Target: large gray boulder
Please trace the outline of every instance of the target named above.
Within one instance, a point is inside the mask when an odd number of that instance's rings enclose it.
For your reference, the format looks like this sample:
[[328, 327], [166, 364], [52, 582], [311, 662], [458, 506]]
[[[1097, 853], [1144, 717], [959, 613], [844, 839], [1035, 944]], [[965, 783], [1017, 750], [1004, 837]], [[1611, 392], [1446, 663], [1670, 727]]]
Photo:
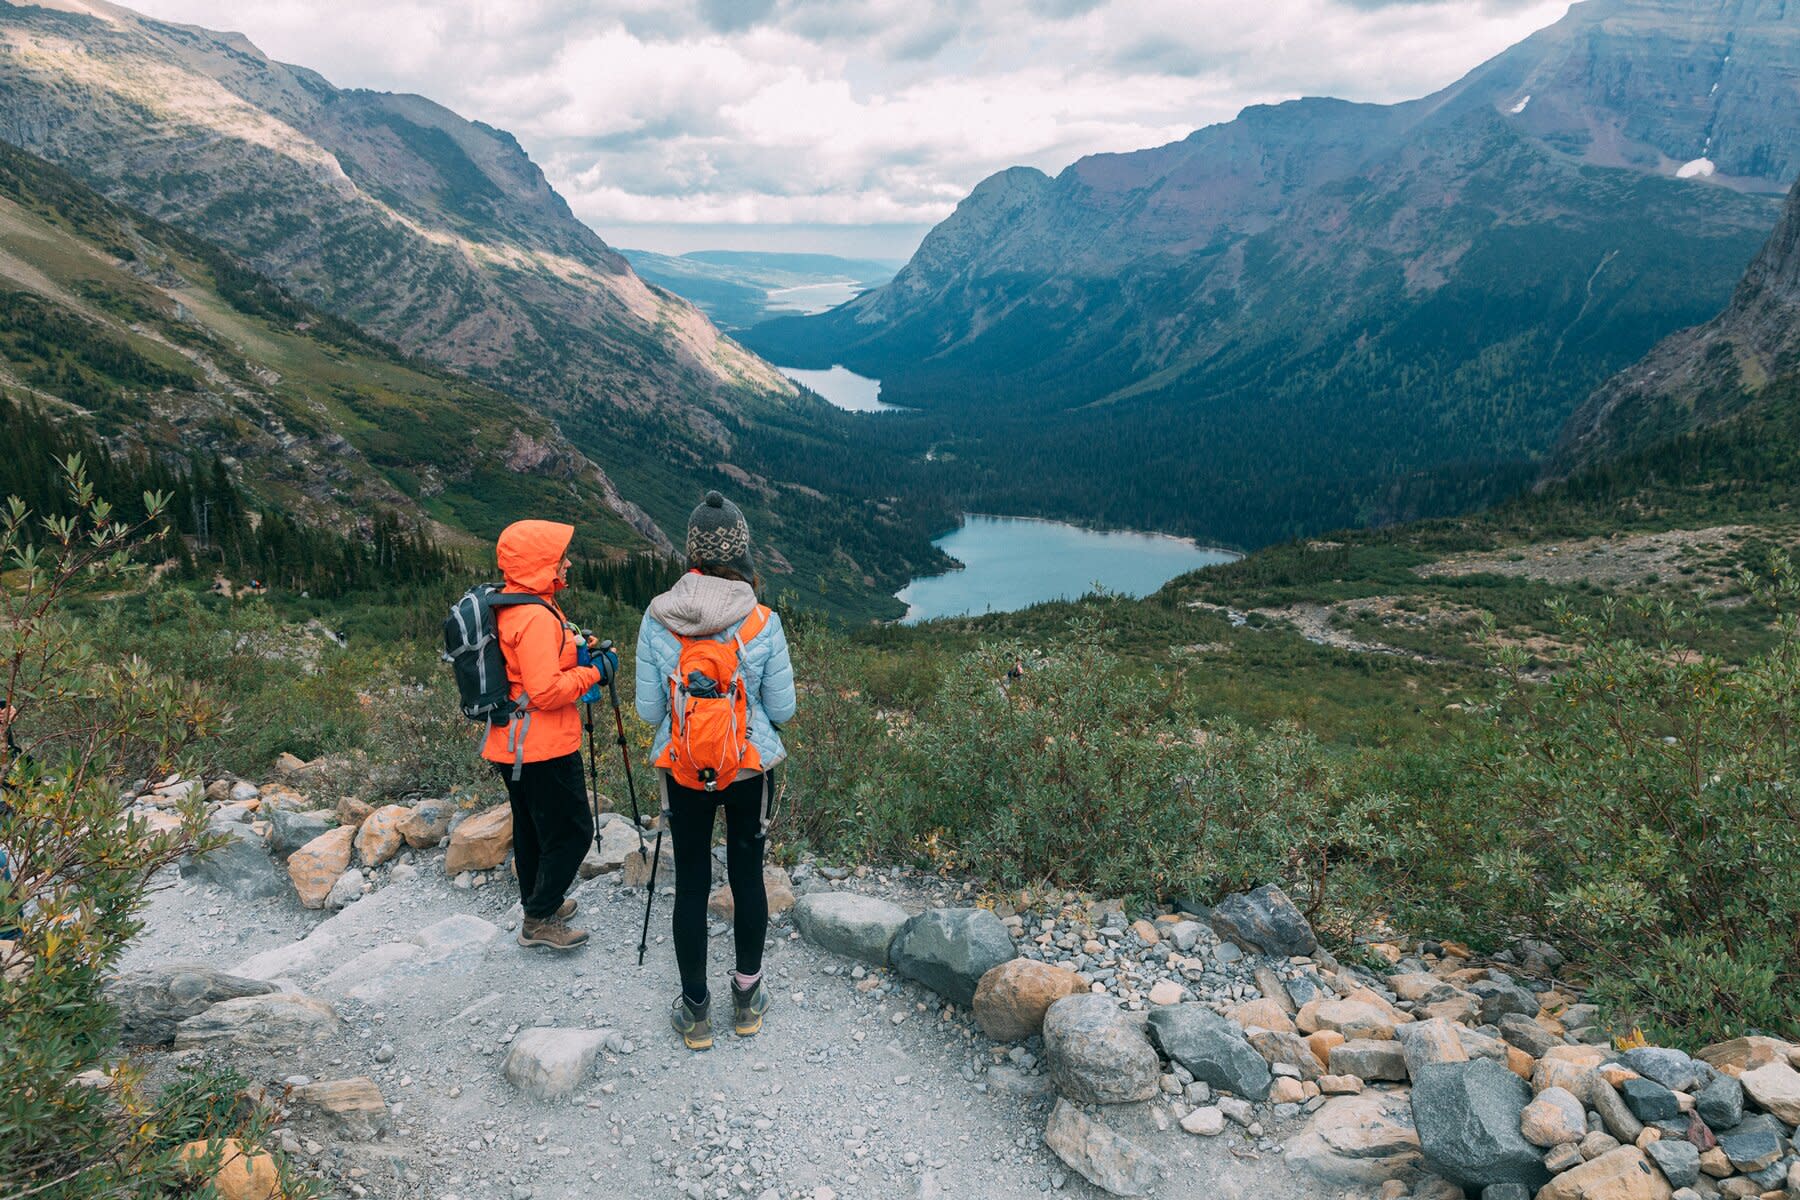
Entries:
[[1198, 1080], [1243, 1098], [1260, 1101], [1267, 1097], [1272, 1081], [1270, 1066], [1246, 1038], [1239, 1025], [1195, 1002], [1157, 1008], [1149, 1015], [1149, 1035], [1166, 1056], [1179, 1063]]
[[119, 1012], [122, 1041], [128, 1045], [167, 1045], [174, 1040], [178, 1024], [219, 1002], [240, 997], [267, 994], [277, 990], [272, 983], [226, 973], [199, 963], [173, 963], [147, 970], [125, 973], [107, 985], [106, 996]]
[[215, 828], [214, 832], [222, 832], [228, 835], [223, 845], [201, 856], [185, 856], [178, 865], [181, 877], [196, 880], [219, 888], [240, 899], [251, 900], [279, 895], [286, 890], [286, 884], [258, 835], [246, 825], [228, 825]]
[[225, 1000], [178, 1024], [173, 1043], [178, 1047], [226, 1045], [265, 1050], [286, 1050], [325, 1040], [339, 1031], [343, 1023], [329, 1003], [290, 993], [275, 993]]
[[987, 971], [1016, 957], [1016, 948], [1002, 921], [991, 911], [983, 908], [933, 909], [908, 919], [889, 948], [889, 960], [896, 970], [961, 1007], [971, 1006], [980, 979]]
[[1210, 919], [1212, 927], [1219, 936], [1247, 950], [1279, 957], [1314, 954], [1318, 947], [1317, 938], [1310, 924], [1280, 888], [1274, 885], [1266, 885], [1250, 892], [1227, 896], [1212, 909]]
[[1477, 1190], [1496, 1183], [1518, 1183], [1535, 1190], [1550, 1179], [1537, 1150], [1521, 1134], [1521, 1114], [1533, 1097], [1528, 1083], [1507, 1069], [1485, 1058], [1458, 1063], [1444, 1062], [1424, 1065], [1413, 1082], [1412, 1111], [1426, 1163], [1434, 1172], [1467, 1189]]
[[803, 895], [797, 900], [793, 912], [795, 922], [804, 938], [830, 952], [879, 966], [888, 966], [890, 946], [909, 919], [907, 911], [888, 901], [847, 892], [825, 891]]
[[1043, 1022], [1045, 1056], [1053, 1083], [1064, 1096], [1079, 1103], [1130, 1103], [1149, 1100], [1156, 1094], [1160, 1069], [1158, 1057], [1137, 1021], [1122, 1011], [1110, 997], [1085, 992], [1065, 997], [1050, 1005]]
[[1068, 1166], [1097, 1187], [1115, 1196], [1133, 1197], [1147, 1195], [1157, 1180], [1160, 1166], [1153, 1157], [1130, 1139], [1089, 1118], [1065, 1099], [1059, 1100], [1048, 1121], [1044, 1136], [1046, 1144]]
[[521, 1031], [515, 1039], [503, 1065], [504, 1076], [523, 1092], [537, 1099], [551, 1101], [563, 1100], [572, 1094], [591, 1073], [596, 1055], [612, 1031], [574, 1028], [538, 1027]]
[[266, 815], [270, 825], [270, 848], [282, 859], [336, 826], [335, 815], [326, 810], [292, 811], [272, 807]]

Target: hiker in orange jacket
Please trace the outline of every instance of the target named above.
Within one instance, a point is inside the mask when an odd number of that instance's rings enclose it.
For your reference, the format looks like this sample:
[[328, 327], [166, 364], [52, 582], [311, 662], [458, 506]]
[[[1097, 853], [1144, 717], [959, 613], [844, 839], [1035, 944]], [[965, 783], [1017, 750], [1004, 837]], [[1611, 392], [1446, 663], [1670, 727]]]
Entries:
[[566, 924], [577, 903], [564, 897], [595, 834], [583, 777], [579, 700], [594, 701], [617, 666], [617, 657], [584, 640], [555, 603], [555, 594], [566, 587], [573, 525], [529, 519], [509, 525], [498, 539], [497, 558], [507, 592], [537, 596], [544, 604], [518, 604], [493, 610], [513, 700], [521, 707], [508, 725], [490, 727], [482, 752], [506, 782], [513, 819], [514, 856], [524, 913], [518, 943], [569, 951], [587, 942], [589, 935]]

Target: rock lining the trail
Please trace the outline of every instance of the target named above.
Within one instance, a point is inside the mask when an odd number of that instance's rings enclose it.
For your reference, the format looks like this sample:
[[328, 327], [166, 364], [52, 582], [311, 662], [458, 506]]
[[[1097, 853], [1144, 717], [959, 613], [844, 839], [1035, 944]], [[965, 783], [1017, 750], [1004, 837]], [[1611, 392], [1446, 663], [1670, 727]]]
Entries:
[[[380, 809], [346, 802], [331, 810], [281, 787], [208, 787], [211, 819], [247, 847], [267, 840], [262, 864], [281, 882], [274, 850], [283, 814], [333, 812], [358, 823], [329, 830], [358, 883], [341, 912], [307, 911], [285, 882], [277, 895], [234, 896], [228, 877], [190, 872], [154, 899], [155, 930], [130, 952], [131, 965], [162, 967], [206, 949], [204, 969], [285, 990], [213, 1001], [203, 982], [145, 1003], [140, 1028], [173, 1022], [182, 1053], [257, 1064], [265, 1086], [289, 1092], [295, 1132], [289, 1140], [312, 1171], [365, 1194], [471, 1198], [626, 1181], [716, 1200], [718, 1192], [808, 1200], [821, 1186], [844, 1197], [959, 1193], [1016, 1197], [1087, 1185], [1046, 1139], [1051, 1102], [1064, 1100], [1082, 1123], [1077, 1158], [1094, 1168], [1096, 1147], [1130, 1143], [1167, 1164], [1155, 1193], [1163, 1196], [1316, 1195], [1322, 1186], [1382, 1197], [1446, 1195], [1447, 1175], [1492, 1199], [1545, 1180], [1539, 1199], [1761, 1194], [1787, 1185], [1800, 1049], [1769, 1037], [1727, 1041], [1691, 1057], [1651, 1046], [1615, 1053], [1593, 1007], [1552, 977], [1560, 957], [1541, 942], [1481, 960], [1451, 943], [1371, 944], [1348, 966], [1321, 949], [1305, 955], [1267, 955], [1221, 935], [1192, 912], [1127, 912], [1121, 905], [1052, 893], [1017, 910], [970, 908], [970, 888], [900, 870], [840, 869], [802, 862], [792, 874], [799, 902], [788, 917], [776, 916], [766, 956], [776, 1005], [763, 1038], [738, 1045], [716, 1009], [719, 1043], [710, 1056], [688, 1056], [673, 1047], [663, 1021], [673, 970], [660, 906], [651, 957], [658, 966], [638, 974], [634, 963], [643, 884], [626, 862], [578, 890], [582, 922], [596, 932], [594, 945], [561, 959], [511, 946], [516, 892], [504, 856], [449, 873], [443, 800], [388, 813], [402, 844], [365, 866], [357, 837]], [[1090, 1058], [1085, 1075], [1067, 1039], [1012, 995], [1013, 1026], [988, 1021], [995, 991], [979, 1002], [983, 979], [1063, 979], [1071, 990], [1045, 1007], [1083, 1001], [1129, 1047], [1112, 1067]], [[603, 1035], [541, 1101], [507, 1080], [534, 1027]], [[1148, 1035], [1190, 1021], [1213, 1036], [1207, 1058]], [[902, 929], [932, 929], [930, 955], [908, 950], [912, 976], [895, 968], [894, 943]], [[159, 811], [177, 784], [131, 797], [141, 811]], [[621, 817], [603, 822], [634, 858], [637, 834]], [[945, 1118], [972, 1142], [944, 1145]]]

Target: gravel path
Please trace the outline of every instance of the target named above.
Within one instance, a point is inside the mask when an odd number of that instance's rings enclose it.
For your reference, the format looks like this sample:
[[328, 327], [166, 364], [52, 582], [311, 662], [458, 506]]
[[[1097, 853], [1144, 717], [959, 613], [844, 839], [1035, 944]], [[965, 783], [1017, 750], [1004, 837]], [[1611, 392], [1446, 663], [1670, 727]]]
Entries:
[[[1050, 1100], [1045, 1079], [1004, 1065], [1004, 1052], [961, 1019], [926, 1010], [927, 993], [908, 982], [858, 991], [851, 964], [803, 943], [784, 920], [772, 926], [766, 968], [775, 999], [762, 1036], [740, 1041], [726, 1027], [710, 1053], [687, 1053], [665, 1024], [676, 973], [662, 896], [649, 958], [641, 970], [634, 958], [643, 894], [604, 877], [579, 885], [577, 923], [595, 934], [587, 949], [565, 956], [521, 948], [511, 940], [516, 894], [499, 878], [482, 889], [457, 889], [442, 877], [441, 853], [426, 853], [363, 899], [330, 918], [301, 909], [291, 895], [247, 903], [173, 878], [151, 898], [145, 931], [126, 954], [126, 970], [186, 959], [228, 969], [261, 952], [306, 942], [329, 950], [285, 977], [303, 992], [333, 1001], [348, 1023], [341, 1035], [294, 1052], [235, 1051], [230, 1064], [260, 1081], [372, 1077], [389, 1103], [394, 1129], [381, 1141], [348, 1141], [304, 1114], [283, 1127], [286, 1144], [346, 1195], [468, 1200], [616, 1196], [803, 1198], [1026, 1197], [1057, 1189], [1074, 1196], [1103, 1195], [1057, 1161], [1041, 1140]], [[1105, 1123], [1139, 1140], [1167, 1165], [1159, 1197], [1285, 1200], [1324, 1193], [1235, 1136], [1199, 1139], [1172, 1127], [1160, 1104], [1108, 1107]], [[511, 1035], [538, 1024], [612, 1031], [591, 1075], [567, 1102], [528, 1099], [502, 1076]], [[345, 968], [359, 955], [457, 914], [480, 916], [503, 931], [481, 954], [430, 972], [382, 976], [369, 959]], [[730, 942], [716, 925], [712, 967], [722, 992]], [[376, 994], [352, 1000], [343, 991], [379, 978]]]

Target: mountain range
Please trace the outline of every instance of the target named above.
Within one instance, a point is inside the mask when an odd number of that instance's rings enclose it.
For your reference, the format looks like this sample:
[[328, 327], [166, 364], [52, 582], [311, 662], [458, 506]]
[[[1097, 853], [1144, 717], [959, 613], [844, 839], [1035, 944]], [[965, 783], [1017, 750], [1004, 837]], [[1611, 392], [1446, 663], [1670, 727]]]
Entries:
[[[647, 282], [573, 214], [510, 134], [457, 115], [425, 98], [335, 87], [315, 71], [272, 61], [242, 36], [152, 20], [102, 0], [0, 1], [0, 139], [58, 165], [136, 214], [212, 244], [298, 301], [349, 323], [404, 356], [456, 373], [534, 411], [582, 460], [612, 503], [592, 515], [598, 549], [671, 551], [691, 505], [708, 486], [738, 495], [758, 527], [773, 582], [806, 595], [882, 597], [931, 555], [925, 535], [874, 497], [835, 490], [807, 464], [835, 457], [846, 433], [831, 410], [719, 332], [693, 304]], [[491, 521], [469, 531], [492, 537]]]
[[1774, 0], [1585, 0], [1564, 18], [1429, 97], [1391, 106], [1312, 98], [1256, 108], [1166, 147], [1084, 158], [1054, 177], [1018, 167], [986, 179], [933, 231], [893, 281], [824, 315], [771, 321], [743, 335], [749, 346], [792, 366], [845, 365], [883, 380], [883, 399], [918, 409], [912, 436], [949, 462], [944, 483], [974, 507], [1142, 525], [1254, 545], [1319, 529], [1475, 507], [1530, 479], [1585, 396], [1668, 334], [1717, 313], [1777, 218], [1780, 195], [1800, 170], [1800, 8]]

